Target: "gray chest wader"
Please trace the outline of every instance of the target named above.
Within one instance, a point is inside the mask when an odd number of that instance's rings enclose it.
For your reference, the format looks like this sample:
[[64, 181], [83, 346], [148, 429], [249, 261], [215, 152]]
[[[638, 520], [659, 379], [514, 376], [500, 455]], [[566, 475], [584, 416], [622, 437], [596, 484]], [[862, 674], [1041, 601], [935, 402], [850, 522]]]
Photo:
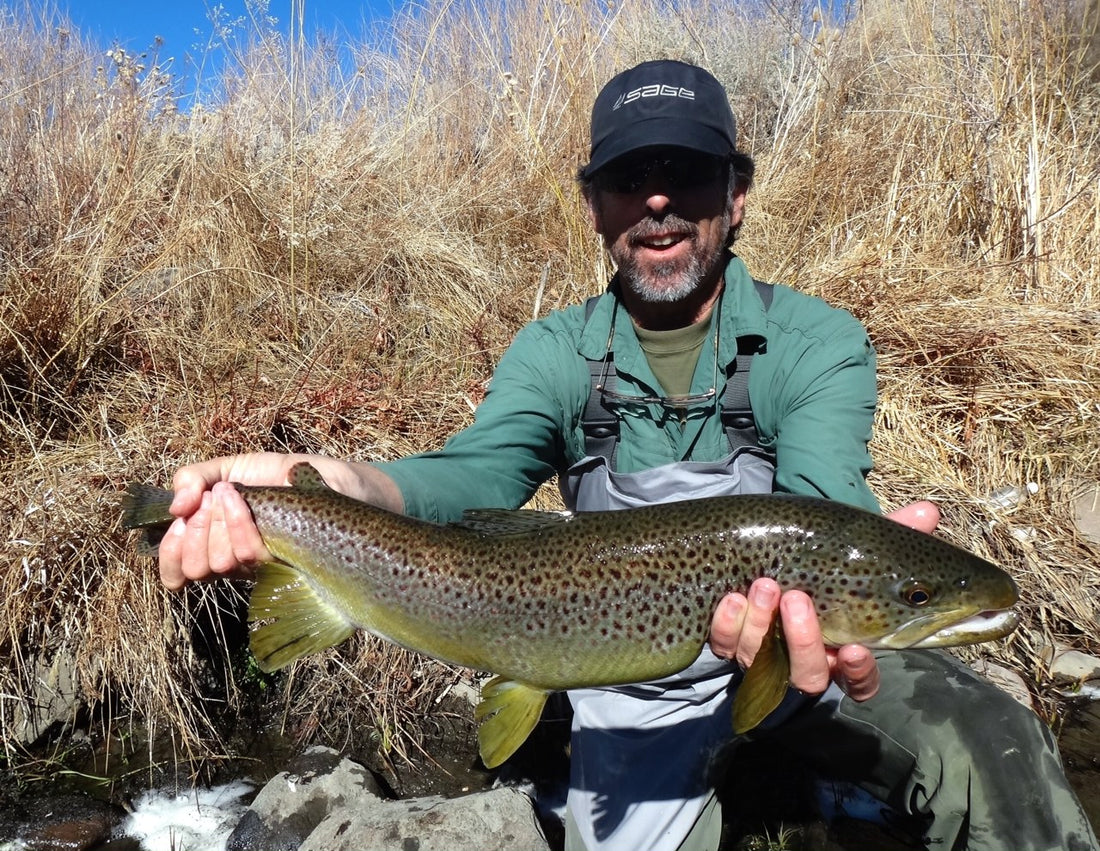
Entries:
[[[568, 694], [573, 708], [570, 788], [567, 801], [568, 836], [591, 851], [663, 851], [678, 848], [714, 800], [707, 778], [707, 766], [712, 752], [731, 737], [732, 687], [740, 677], [739, 667], [716, 657], [707, 646], [687, 670], [655, 682], [610, 688], [573, 690]], [[567, 507], [577, 511], [610, 510], [709, 496], [772, 492], [775, 457], [760, 448], [748, 396], [748, 377], [752, 354], [741, 354], [721, 396], [720, 409], [732, 452], [715, 462], [677, 462], [631, 474], [615, 471], [619, 419], [604, 404], [596, 387], [604, 361], [591, 361], [592, 390], [583, 421], [586, 437], [586, 456], [559, 476], [559, 485]], [[771, 288], [757, 283], [766, 306], [771, 302]]]

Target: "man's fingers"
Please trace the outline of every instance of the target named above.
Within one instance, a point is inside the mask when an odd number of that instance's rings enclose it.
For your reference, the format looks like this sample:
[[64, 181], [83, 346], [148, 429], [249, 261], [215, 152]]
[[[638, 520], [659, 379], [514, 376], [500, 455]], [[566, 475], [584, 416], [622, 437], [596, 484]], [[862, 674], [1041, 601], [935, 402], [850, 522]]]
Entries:
[[891, 519], [902, 524], [926, 533], [932, 533], [938, 525], [940, 518], [940, 513], [938, 507], [930, 501], [918, 501], [895, 510], [886, 515]]
[[750, 666], [758, 651], [768, 631], [772, 629], [780, 598], [780, 588], [774, 580], [767, 578], [762, 578], [753, 582], [748, 593], [748, 604], [745, 611], [743, 624], [737, 645], [736, 660], [745, 668]]
[[207, 491], [202, 494], [199, 508], [188, 517], [182, 536], [181, 555], [181, 568], [183, 576], [188, 580], [194, 581], [204, 579], [209, 573], [209, 539], [213, 509], [213, 495]]
[[784, 637], [788, 646], [791, 668], [790, 680], [794, 687], [808, 694], [821, 694], [828, 687], [830, 680], [830, 669], [816, 613], [811, 598], [801, 591], [789, 591], [782, 596], [780, 607]]
[[188, 518], [201, 507], [203, 497], [215, 483], [221, 480], [220, 469], [220, 459], [191, 465], [178, 469], [173, 478], [173, 488], [174, 494], [170, 510], [174, 516]]
[[225, 572], [241, 565], [250, 566], [269, 558], [269, 553], [255, 524], [250, 509], [239, 491], [230, 484], [219, 484], [214, 487], [215, 499], [221, 503], [228, 545], [232, 557], [223, 570], [219, 570], [212, 562], [212, 568], [217, 572]]
[[159, 546], [159, 569], [162, 582], [169, 590], [177, 591], [184, 587], [187, 581], [182, 570], [182, 551], [186, 522], [181, 519], [177, 519], [170, 525]]
[[733, 661], [735, 659], [749, 600], [741, 593], [731, 593], [723, 597], [718, 606], [712, 619], [709, 642], [712, 652], [720, 658]]
[[867, 700], [876, 694], [880, 685], [880, 675], [876, 660], [870, 650], [858, 645], [848, 645], [839, 649], [832, 658], [835, 678], [848, 696], [857, 701]]

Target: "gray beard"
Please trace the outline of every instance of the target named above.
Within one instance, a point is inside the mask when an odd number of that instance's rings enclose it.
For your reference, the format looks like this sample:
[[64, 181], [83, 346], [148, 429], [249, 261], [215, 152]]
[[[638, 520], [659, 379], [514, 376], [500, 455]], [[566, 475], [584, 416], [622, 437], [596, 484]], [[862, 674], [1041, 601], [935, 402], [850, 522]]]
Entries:
[[[724, 246], [713, 256], [704, 258], [694, 253], [685, 267], [675, 263], [659, 264], [644, 272], [635, 265], [631, 255], [618, 268], [622, 285], [642, 300], [651, 303], [674, 303], [684, 300], [697, 291], [703, 281], [711, 275], [720, 275], [725, 261], [726, 250]], [[728, 231], [729, 215], [727, 211], [724, 230]]]
[[673, 303], [683, 300], [696, 291], [708, 271], [699, 257], [694, 256], [686, 267], [671, 263], [658, 265], [642, 274], [631, 261], [618, 268], [622, 285], [644, 301], [652, 303]]

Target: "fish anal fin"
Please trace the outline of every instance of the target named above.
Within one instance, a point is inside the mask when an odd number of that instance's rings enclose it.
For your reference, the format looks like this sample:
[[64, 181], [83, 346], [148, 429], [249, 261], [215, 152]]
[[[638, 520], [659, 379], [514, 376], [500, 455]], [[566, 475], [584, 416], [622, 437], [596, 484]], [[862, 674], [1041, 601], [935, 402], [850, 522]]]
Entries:
[[266, 672], [278, 670], [299, 658], [342, 642], [356, 631], [346, 617], [318, 595], [305, 576], [290, 566], [275, 562], [268, 562], [257, 566], [256, 583], [249, 601], [250, 647], [259, 667]]
[[765, 635], [763, 642], [739, 686], [734, 700], [733, 717], [734, 733], [741, 734], [756, 728], [782, 701], [789, 687], [790, 669], [789, 653], [777, 618]]
[[481, 759], [487, 768], [493, 768], [504, 762], [520, 747], [530, 734], [540, 717], [549, 692], [529, 686], [501, 677], [495, 677], [482, 686], [482, 699], [475, 711], [475, 718], [479, 721], [478, 736]]

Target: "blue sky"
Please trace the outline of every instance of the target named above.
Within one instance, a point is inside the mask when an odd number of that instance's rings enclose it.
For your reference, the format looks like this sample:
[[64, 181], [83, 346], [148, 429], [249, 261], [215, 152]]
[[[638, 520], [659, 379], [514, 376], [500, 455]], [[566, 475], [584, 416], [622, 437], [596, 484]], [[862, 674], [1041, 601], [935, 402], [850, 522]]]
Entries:
[[[129, 52], [140, 53], [152, 47], [157, 36], [163, 39], [162, 56], [182, 57], [202, 51], [215, 29], [212, 18], [228, 23], [248, 20], [251, 13], [245, 0], [60, 0], [59, 6], [83, 35], [107, 48], [116, 42]], [[303, 19], [307, 36], [319, 29], [329, 33], [336, 33], [339, 40], [361, 41], [369, 31], [371, 23], [387, 19], [403, 0], [301, 0], [304, 10]], [[266, 16], [278, 19], [278, 27], [285, 32], [294, 16], [291, 0], [270, 0], [266, 5]], [[231, 27], [237, 34], [243, 34], [243, 24]]]

